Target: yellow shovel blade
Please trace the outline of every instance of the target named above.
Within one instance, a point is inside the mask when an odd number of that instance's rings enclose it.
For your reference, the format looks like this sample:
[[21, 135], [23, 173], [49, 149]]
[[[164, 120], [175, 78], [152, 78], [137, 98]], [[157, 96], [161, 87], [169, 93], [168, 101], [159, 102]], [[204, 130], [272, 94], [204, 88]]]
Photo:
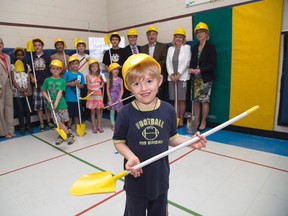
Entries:
[[74, 41], [74, 47], [76, 48], [77, 47], [77, 43], [82, 39], [78, 38], [75, 38]]
[[24, 65], [22, 61], [20, 60], [16, 60], [15, 64], [15, 68], [16, 72], [22, 72], [26, 69], [24, 69]]
[[58, 125], [56, 129], [55, 127], [55, 129], [61, 137], [65, 140], [67, 139], [67, 135], [63, 129], [61, 129]]
[[114, 176], [112, 176], [112, 173], [108, 171], [95, 173], [88, 174], [80, 177], [72, 186], [69, 191], [70, 194], [77, 196], [93, 194], [97, 194], [108, 193], [116, 192], [116, 182], [118, 179], [127, 175], [127, 173], [125, 170], [121, 172]]
[[80, 135], [80, 137], [85, 135], [85, 131], [86, 125], [81, 123], [79, 124], [77, 124], [76, 127], [76, 132], [79, 137]]
[[79, 97], [80, 100], [88, 100], [92, 97], [88, 96], [84, 96], [86, 97]]
[[35, 51], [34, 48], [32, 40], [29, 40], [28, 42], [27, 40], [26, 47], [27, 52], [34, 52]]
[[106, 34], [104, 37], [104, 42], [106, 45], [110, 45], [111, 41], [110, 43], [110, 34]]
[[177, 120], [176, 124], [177, 122], [176, 126], [178, 127], [180, 120], [180, 118], [177, 118]]

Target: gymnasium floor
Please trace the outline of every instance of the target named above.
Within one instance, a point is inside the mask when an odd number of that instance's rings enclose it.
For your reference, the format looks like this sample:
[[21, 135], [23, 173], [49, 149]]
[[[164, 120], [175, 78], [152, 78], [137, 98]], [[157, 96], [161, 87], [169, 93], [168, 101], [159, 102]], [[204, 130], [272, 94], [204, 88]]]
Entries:
[[[208, 137], [207, 147], [202, 150], [182, 149], [170, 155], [171, 168], [169, 198], [169, 215], [176, 216], [196, 215], [215, 216], [288, 216], [288, 141], [260, 137], [225, 131], [221, 131]], [[123, 180], [117, 180], [117, 193], [92, 195], [88, 196], [76, 197], [69, 194], [68, 190], [80, 176], [90, 173], [108, 170], [115, 174], [122, 171], [122, 158], [115, 150], [111, 141], [112, 133], [110, 129], [109, 121], [104, 119], [104, 126], [105, 132], [101, 134], [92, 134], [90, 123], [86, 122], [87, 134], [83, 137], [78, 137], [73, 145], [69, 146], [65, 143], [56, 147], [54, 143], [57, 136], [56, 132], [52, 130], [31, 135], [17, 137], [9, 140], [0, 139], [0, 215], [11, 216], [56, 216], [85, 215], [114, 216], [123, 215], [125, 200], [125, 194], [122, 189], [123, 185]], [[181, 128], [178, 133], [185, 134], [185, 128]]]

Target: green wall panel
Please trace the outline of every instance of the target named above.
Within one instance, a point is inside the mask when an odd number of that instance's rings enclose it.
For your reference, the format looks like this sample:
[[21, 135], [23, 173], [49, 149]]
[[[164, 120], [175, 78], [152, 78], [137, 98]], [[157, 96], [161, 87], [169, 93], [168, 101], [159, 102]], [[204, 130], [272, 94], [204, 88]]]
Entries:
[[[216, 78], [213, 85], [210, 105], [210, 109], [208, 118], [208, 122], [221, 123], [228, 120], [229, 116], [230, 94], [231, 67], [231, 61], [232, 39], [232, 8], [222, 8], [224, 9], [219, 9], [200, 13], [193, 16], [193, 30], [199, 22], [204, 22], [208, 25], [210, 33], [210, 42], [214, 44], [216, 48], [217, 58], [217, 63], [215, 72]], [[197, 39], [194, 34], [195, 41]]]

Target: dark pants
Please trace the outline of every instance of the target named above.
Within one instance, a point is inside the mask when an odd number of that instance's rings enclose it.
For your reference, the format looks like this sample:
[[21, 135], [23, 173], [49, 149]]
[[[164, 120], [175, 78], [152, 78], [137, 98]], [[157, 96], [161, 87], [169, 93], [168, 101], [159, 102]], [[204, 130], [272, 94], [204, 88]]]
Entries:
[[[26, 100], [25, 96], [24, 98], [18, 98], [14, 97], [13, 99], [14, 103], [14, 107], [16, 108], [15, 112], [16, 112], [19, 122], [19, 126], [20, 128], [24, 128], [25, 126], [25, 122], [27, 127], [29, 126], [30, 128], [30, 113]], [[24, 119], [25, 117], [25, 121], [24, 123]]]
[[125, 209], [124, 216], [166, 216], [168, 215], [168, 210], [167, 201], [168, 203], [167, 196], [167, 192], [158, 197], [156, 200], [148, 200], [147, 198], [141, 197], [130, 196], [126, 194], [126, 204]]

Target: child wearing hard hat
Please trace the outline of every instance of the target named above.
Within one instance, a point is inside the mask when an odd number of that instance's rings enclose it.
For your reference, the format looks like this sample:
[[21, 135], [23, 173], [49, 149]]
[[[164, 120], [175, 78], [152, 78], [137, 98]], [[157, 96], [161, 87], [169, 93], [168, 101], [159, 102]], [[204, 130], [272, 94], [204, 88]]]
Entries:
[[17, 110], [16, 110], [19, 122], [19, 131], [21, 135], [25, 135], [26, 130], [30, 133], [34, 132], [31, 126], [31, 120], [30, 116], [32, 111], [30, 105], [31, 88], [30, 79], [31, 68], [30, 65], [26, 64], [24, 60], [25, 54], [24, 48], [20, 47], [16, 47], [13, 52], [13, 56], [15, 60], [14, 64], [11, 64], [11, 78], [13, 85], [12, 89], [13, 93], [13, 101], [16, 108], [17, 106]]
[[[167, 150], [169, 146], [176, 146], [190, 139], [177, 135], [176, 114], [174, 108], [168, 103], [160, 100], [156, 96], [163, 79], [161, 73], [161, 68], [158, 62], [153, 58], [145, 54], [136, 54], [129, 57], [124, 64], [122, 69], [124, 84], [134, 95], [136, 99], [131, 103], [121, 108], [118, 114], [113, 137], [114, 146], [119, 153], [124, 157], [125, 169], [130, 170], [132, 174], [125, 177], [124, 189], [126, 192], [126, 203], [124, 215], [146, 215], [146, 211], [151, 216], [167, 215], [167, 197], [169, 185], [169, 167], [168, 156], [140, 169], [134, 171], [133, 167], [141, 162], [146, 160]], [[199, 149], [206, 146], [206, 139], [197, 132], [196, 134], [201, 140], [191, 145], [191, 147]]]
[[[74, 143], [75, 139], [71, 132], [69, 132], [69, 131], [65, 125], [66, 124], [64, 123], [69, 121], [69, 116], [67, 106], [67, 104], [63, 95], [64, 90], [65, 91], [66, 87], [66, 83], [64, 79], [59, 76], [62, 72], [62, 67], [63, 69], [62, 62], [59, 60], [53, 60], [50, 65], [50, 70], [52, 74], [52, 76], [45, 79], [45, 80], [42, 86], [42, 91], [43, 95], [47, 102], [46, 105], [48, 109], [53, 110], [54, 110], [57, 121], [54, 119], [55, 122], [59, 121], [58, 122], [59, 126], [67, 135], [67, 144], [70, 145]], [[65, 140], [59, 135], [57, 139], [55, 144], [58, 145], [62, 144]], [[51, 104], [53, 104], [53, 107], [51, 107]]]
[[72, 119], [74, 119], [76, 125], [79, 124], [78, 100], [77, 95], [78, 93], [78, 96], [82, 94], [78, 92], [77, 91], [78, 88], [80, 92], [84, 87], [85, 81], [85, 79], [82, 73], [78, 71], [79, 65], [79, 60], [77, 56], [73, 55], [69, 57], [68, 62], [70, 70], [64, 74], [64, 79], [66, 83], [66, 87], [65, 98], [68, 106], [69, 118], [68, 124], [68, 128], [71, 132], [72, 123]]
[[68, 59], [70, 56], [65, 53], [65, 48], [66, 50], [67, 46], [64, 40], [60, 38], [56, 38], [54, 42], [54, 46], [56, 50], [56, 53], [52, 55], [51, 56], [51, 60], [56, 60], [56, 59], [61, 61], [63, 66], [61, 76], [63, 77], [65, 72], [68, 70]]
[[107, 90], [108, 104], [110, 111], [111, 130], [114, 131], [115, 129], [115, 113], [117, 110], [117, 112], [122, 108], [123, 104], [121, 101], [124, 91], [123, 83], [123, 79], [119, 77], [119, 75], [120, 65], [116, 63], [111, 63], [108, 68], [109, 76], [107, 84]]

